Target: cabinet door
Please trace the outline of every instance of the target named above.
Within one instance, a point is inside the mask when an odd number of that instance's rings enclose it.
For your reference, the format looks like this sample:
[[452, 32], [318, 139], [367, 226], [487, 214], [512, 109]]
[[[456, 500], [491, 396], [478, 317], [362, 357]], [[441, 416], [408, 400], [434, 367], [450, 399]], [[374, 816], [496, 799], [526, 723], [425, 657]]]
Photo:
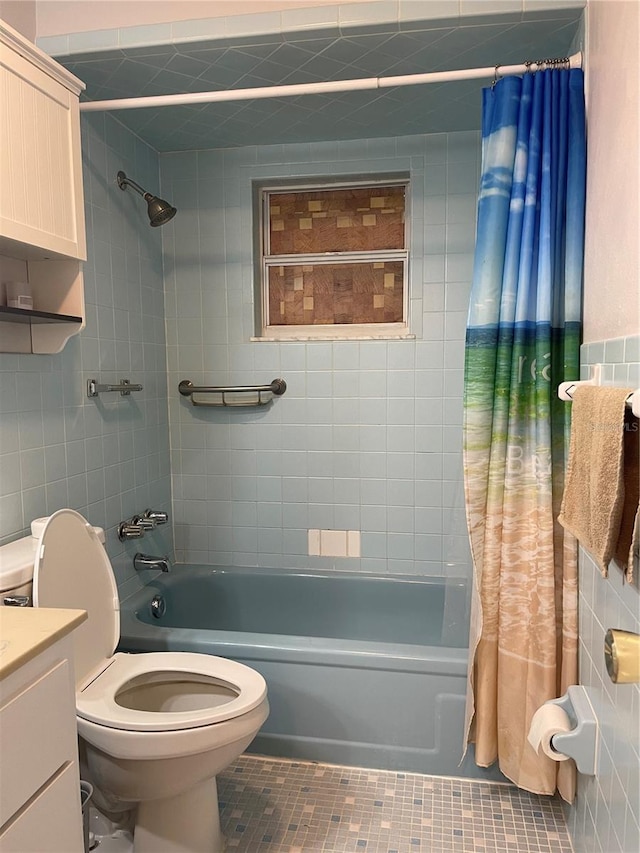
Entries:
[[77, 761], [77, 741], [75, 703], [70, 687], [73, 677], [69, 662], [63, 660], [29, 684], [7, 702], [0, 702], [0, 754], [3, 758], [0, 773], [0, 826], [21, 808], [26, 801], [66, 764]]
[[5, 44], [0, 44], [0, 210], [0, 253], [13, 257], [40, 258], [60, 256], [86, 259], [80, 141], [78, 97], [53, 78]]
[[69, 764], [45, 787], [38, 793], [0, 835], [0, 847], [4, 853], [82, 853], [84, 847], [78, 773], [76, 764]]

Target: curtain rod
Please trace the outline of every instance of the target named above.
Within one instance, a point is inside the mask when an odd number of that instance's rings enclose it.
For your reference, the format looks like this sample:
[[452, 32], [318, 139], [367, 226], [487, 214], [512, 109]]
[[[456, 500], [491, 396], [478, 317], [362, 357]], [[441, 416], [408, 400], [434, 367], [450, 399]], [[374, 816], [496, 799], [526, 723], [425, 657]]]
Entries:
[[558, 67], [582, 68], [582, 52], [577, 52], [571, 56], [561, 59], [536, 60], [517, 65], [500, 65], [489, 67], [407, 75], [285, 85], [240, 89], [236, 89], [96, 101], [80, 102], [80, 110], [84, 112], [120, 110], [258, 99], [296, 96], [310, 94], [326, 94], [351, 91], [380, 89], [393, 87], [483, 78], [496, 78]]

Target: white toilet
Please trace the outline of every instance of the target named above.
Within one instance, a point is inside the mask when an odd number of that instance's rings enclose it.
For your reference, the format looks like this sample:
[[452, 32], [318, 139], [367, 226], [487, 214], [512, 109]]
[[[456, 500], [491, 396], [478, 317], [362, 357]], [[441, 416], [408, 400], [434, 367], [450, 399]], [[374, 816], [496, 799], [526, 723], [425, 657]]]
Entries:
[[215, 776], [244, 751], [268, 716], [267, 688], [263, 676], [244, 665], [218, 657], [180, 652], [133, 654], [114, 653], [119, 639], [119, 600], [111, 563], [93, 528], [79, 513], [65, 508], [52, 515], [43, 529], [35, 556], [33, 588], [34, 606], [85, 609], [89, 619], [75, 631], [74, 640], [78, 732], [85, 744], [90, 781], [98, 790], [98, 800], [113, 811], [135, 808], [134, 852], [139, 853], [216, 853], [224, 848], [219, 821]]

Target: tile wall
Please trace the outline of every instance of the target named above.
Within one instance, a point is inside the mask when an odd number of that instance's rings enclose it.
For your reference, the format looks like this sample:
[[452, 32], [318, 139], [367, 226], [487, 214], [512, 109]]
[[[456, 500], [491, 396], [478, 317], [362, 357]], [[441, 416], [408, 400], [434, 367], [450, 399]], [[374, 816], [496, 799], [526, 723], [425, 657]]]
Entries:
[[[180, 209], [174, 226], [164, 234], [166, 306], [173, 489], [177, 558], [190, 562], [429, 574], [465, 572], [469, 563], [461, 473], [463, 347], [471, 275], [480, 148], [478, 132], [339, 142], [266, 146], [160, 155], [162, 191]], [[411, 323], [415, 340], [251, 342], [255, 330], [254, 279], [252, 261], [252, 181], [295, 177], [372, 175], [410, 173]], [[175, 392], [180, 379], [202, 384], [269, 382], [283, 376], [289, 390], [268, 408], [252, 410], [195, 409]], [[361, 558], [309, 557], [307, 529], [362, 530]]]
[[[637, 559], [632, 584], [625, 583], [619, 569], [612, 563], [607, 580], [603, 578], [590, 555], [581, 547], [579, 577], [580, 683], [587, 687], [599, 720], [601, 731], [599, 769], [595, 777], [579, 776], [577, 800], [567, 812], [568, 823], [576, 853], [636, 853], [640, 847], [640, 684], [612, 684], [606, 671], [603, 652], [604, 634], [609, 627], [640, 633], [640, 597]], [[588, 378], [590, 365], [603, 364], [603, 383], [640, 388], [640, 335], [587, 344], [582, 347], [581, 360], [584, 378]]]
[[[87, 328], [70, 339], [61, 355], [0, 355], [0, 544], [27, 534], [31, 520], [65, 507], [74, 508], [107, 531], [107, 547], [122, 588], [132, 590], [139, 584], [130, 561], [140, 543], [119, 543], [115, 528], [122, 519], [149, 506], [170, 511], [170, 501], [164, 313], [161, 242], [159, 233], [148, 226], [146, 207], [136, 193], [123, 193], [114, 182], [120, 168], [144, 186], [158, 187], [158, 163], [156, 153], [110, 117], [95, 114], [82, 120], [83, 156], [88, 253], [84, 271]], [[86, 381], [91, 378], [112, 384], [125, 377], [143, 384], [144, 390], [127, 398], [105, 393], [95, 400], [86, 398]], [[169, 526], [145, 538], [145, 550], [163, 554], [172, 546]]]

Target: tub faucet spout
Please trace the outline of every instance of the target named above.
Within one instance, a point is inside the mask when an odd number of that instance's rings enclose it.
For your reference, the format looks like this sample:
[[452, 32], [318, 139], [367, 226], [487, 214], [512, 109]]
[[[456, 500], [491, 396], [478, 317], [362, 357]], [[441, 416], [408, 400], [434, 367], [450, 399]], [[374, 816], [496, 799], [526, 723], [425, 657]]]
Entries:
[[168, 556], [162, 557], [147, 555], [138, 552], [134, 557], [133, 563], [136, 570], [148, 569], [155, 570], [160, 570], [163, 572], [170, 572], [171, 564]]

